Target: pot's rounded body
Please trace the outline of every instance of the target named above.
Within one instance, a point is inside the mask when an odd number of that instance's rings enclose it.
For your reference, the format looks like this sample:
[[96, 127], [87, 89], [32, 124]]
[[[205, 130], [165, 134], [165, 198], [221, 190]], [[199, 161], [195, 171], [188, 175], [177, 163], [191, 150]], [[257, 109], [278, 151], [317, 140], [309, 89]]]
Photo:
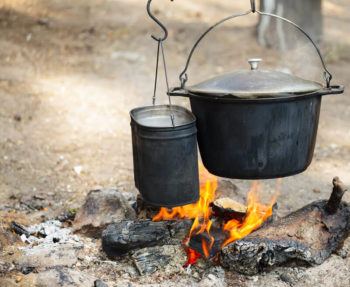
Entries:
[[201, 156], [206, 169], [217, 176], [239, 179], [266, 179], [293, 175], [303, 171], [311, 164], [315, 145], [319, 119], [321, 103], [321, 96], [316, 95], [311, 97], [300, 97], [265, 100], [240, 100], [226, 101], [222, 99], [212, 99], [197, 97], [191, 97], [191, 103], [192, 111], [197, 118], [198, 142]]

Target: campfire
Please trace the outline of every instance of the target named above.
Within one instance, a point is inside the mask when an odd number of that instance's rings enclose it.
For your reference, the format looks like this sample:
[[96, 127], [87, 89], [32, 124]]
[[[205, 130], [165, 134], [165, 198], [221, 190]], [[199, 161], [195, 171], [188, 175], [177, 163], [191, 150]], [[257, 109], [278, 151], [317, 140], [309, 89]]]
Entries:
[[[156, 22], [165, 34], [161, 37], [151, 36], [157, 42], [155, 79], [151, 106], [138, 107], [130, 111], [132, 136], [135, 185], [140, 194], [137, 210], [141, 211], [145, 208], [156, 210], [155, 214], [142, 219], [123, 221], [112, 224], [103, 232], [102, 240], [104, 251], [111, 257], [122, 256], [130, 252], [134, 263], [141, 274], [159, 257], [155, 251], [134, 252], [139, 249], [172, 244], [184, 246], [188, 257], [184, 267], [193, 266], [202, 257], [208, 262], [219, 262], [223, 267], [246, 274], [255, 274], [274, 265], [281, 265], [294, 260], [312, 265], [324, 262], [342, 243], [350, 231], [350, 206], [341, 200], [346, 189], [338, 177], [333, 179], [333, 191], [328, 201], [322, 200], [311, 203], [283, 218], [274, 218], [274, 208], [277, 197], [277, 191], [267, 204], [260, 199], [261, 183], [254, 180], [248, 194], [246, 205], [236, 202], [234, 198], [217, 198], [218, 177], [251, 180], [276, 179], [279, 186], [281, 178], [304, 172], [309, 166], [313, 157], [319, 120], [322, 96], [329, 94], [343, 94], [344, 86], [331, 84], [332, 77], [316, 44], [306, 32], [296, 24], [282, 17], [257, 10], [254, 0], [250, 1], [252, 10], [229, 16], [212, 25], [198, 38], [190, 52], [184, 69], [179, 76], [180, 84], [173, 88], [169, 87], [166, 60], [163, 43], [169, 35], [166, 28], [151, 11], [152, 0], [148, 0], [147, 11], [152, 20]], [[243, 70], [237, 70], [205, 80], [195, 85], [188, 86], [188, 70], [192, 57], [203, 38], [224, 22], [252, 14], [275, 18], [295, 27], [310, 40], [317, 52], [324, 70], [325, 85], [283, 71], [264, 69], [262, 58], [256, 57], [248, 59], [249, 66]], [[167, 91], [168, 105], [157, 105], [157, 88], [160, 61], [162, 63]], [[172, 97], [189, 97], [192, 111], [172, 104]], [[198, 145], [203, 165], [198, 165]]]
[[[185, 265], [186, 267], [195, 264], [198, 259], [202, 257], [208, 258], [216, 256], [219, 250], [213, 250], [214, 244], [224, 247], [229, 244], [246, 236], [261, 226], [273, 213], [273, 206], [276, 201], [276, 194], [267, 205], [261, 203], [259, 195], [261, 185], [259, 181], [254, 181], [247, 197], [247, 205], [240, 212], [235, 208], [240, 205], [232, 200], [226, 199], [226, 206], [218, 206], [215, 201], [215, 196], [218, 185], [218, 181], [217, 177], [209, 173], [205, 168], [203, 164], [199, 164], [200, 192], [200, 200], [196, 203], [174, 208], [161, 208], [158, 214], [153, 217], [153, 221], [163, 221], [185, 219], [192, 219], [193, 223], [188, 235], [185, 238], [183, 242], [188, 256], [188, 260]], [[213, 212], [214, 208], [223, 210], [223, 212]], [[195, 244], [196, 240], [200, 240], [200, 246]], [[228, 219], [223, 213], [230, 213]], [[215, 232], [211, 231], [215, 228]]]
[[[200, 170], [201, 192], [200, 199], [196, 203], [170, 209], [166, 208], [156, 209], [139, 199], [136, 209], [138, 215], [136, 219], [119, 221], [109, 225], [102, 233], [102, 245], [105, 252], [111, 259], [123, 257], [130, 255], [140, 274], [148, 273], [150, 269], [157, 270], [157, 258], [169, 258], [171, 255], [162, 255], [160, 250], [164, 246], [183, 246], [187, 254], [187, 263], [184, 258], [184, 267], [193, 266], [201, 257], [208, 262], [220, 265], [227, 269], [249, 275], [253, 275], [270, 268], [288, 263], [315, 265], [323, 263], [333, 252], [337, 250], [348, 236], [350, 229], [350, 206], [341, 200], [347, 188], [337, 177], [333, 179], [333, 189], [329, 200], [321, 200], [313, 202], [281, 218], [276, 216], [275, 204], [277, 196], [276, 191], [267, 205], [261, 202], [259, 196], [261, 185], [258, 181], [254, 181], [247, 197], [247, 205], [243, 205], [227, 198], [215, 199], [215, 192], [218, 186], [217, 178], [209, 173], [201, 166]], [[277, 188], [281, 184], [278, 179]]]

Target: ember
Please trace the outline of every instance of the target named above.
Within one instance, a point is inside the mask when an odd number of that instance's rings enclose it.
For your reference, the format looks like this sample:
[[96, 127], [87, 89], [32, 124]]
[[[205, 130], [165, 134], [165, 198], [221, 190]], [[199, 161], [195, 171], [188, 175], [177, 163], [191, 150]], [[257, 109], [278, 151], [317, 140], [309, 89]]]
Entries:
[[[197, 260], [203, 257], [208, 258], [212, 257], [212, 249], [215, 242], [217, 232], [212, 232], [213, 223], [212, 218], [213, 214], [211, 206], [215, 199], [215, 193], [218, 186], [218, 182], [217, 177], [209, 173], [201, 163], [199, 172], [200, 182], [200, 198], [197, 203], [173, 208], [161, 208], [159, 212], [153, 219], [153, 221], [161, 221], [183, 219], [193, 219], [193, 223], [187, 238], [185, 238], [184, 243], [188, 258], [187, 262], [184, 267], [195, 264]], [[273, 210], [273, 206], [276, 200], [276, 194], [267, 206], [260, 202], [259, 193], [261, 189], [261, 185], [258, 181], [254, 181], [248, 195], [247, 213], [244, 219], [234, 218], [224, 223], [222, 227], [221, 233], [225, 234], [225, 238], [221, 247], [233, 242], [246, 236], [261, 226], [272, 214]], [[191, 239], [201, 237], [200, 251], [189, 247]]]
[[183, 267], [186, 268], [192, 265], [196, 264], [197, 260], [201, 258], [202, 257], [200, 253], [195, 250], [191, 248], [186, 248], [187, 258], [188, 258], [186, 263], [185, 263]]

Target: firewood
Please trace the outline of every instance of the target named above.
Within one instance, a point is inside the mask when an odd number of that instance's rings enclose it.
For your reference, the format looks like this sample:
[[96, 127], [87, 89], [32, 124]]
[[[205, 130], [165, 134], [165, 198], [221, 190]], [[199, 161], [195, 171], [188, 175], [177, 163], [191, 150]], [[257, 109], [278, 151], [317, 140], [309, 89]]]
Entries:
[[[206, 257], [206, 255], [208, 255], [209, 258], [214, 258], [220, 251], [222, 243], [225, 241], [227, 234], [223, 232], [221, 228], [216, 227], [212, 227], [210, 231], [210, 237], [207, 232], [196, 234], [190, 238], [190, 240], [187, 246], [199, 253], [202, 257]], [[206, 246], [208, 246], [212, 245], [212, 246], [209, 251], [210, 252], [209, 254], [205, 254], [205, 252], [203, 249], [203, 241], [205, 242]]]
[[142, 248], [168, 244], [181, 244], [181, 240], [185, 237], [193, 221], [187, 220], [153, 222], [149, 220], [134, 221], [130, 220], [128, 221], [121, 221], [110, 225], [102, 232], [102, 246], [104, 251], [109, 257], [113, 258], [124, 255], [130, 251]]
[[131, 257], [134, 264], [140, 275], [151, 274], [158, 270], [159, 267], [162, 266], [166, 265], [170, 262], [171, 258], [171, 255], [167, 255], [162, 253], [162, 247], [156, 246], [158, 247], [151, 247], [142, 249], [137, 251], [133, 253]]
[[[198, 253], [203, 257], [205, 257], [205, 253], [203, 249], [203, 241], [205, 241], [207, 246], [212, 245], [212, 247], [210, 251], [209, 258], [215, 258], [220, 252], [222, 245], [227, 238], [228, 233], [223, 231], [222, 227], [222, 219], [227, 220], [228, 218], [223, 217], [226, 211], [223, 213], [216, 213], [215, 215], [217, 218], [213, 220], [213, 224], [210, 230], [210, 236], [205, 232], [198, 234], [194, 234], [190, 239], [188, 246], [189, 247], [194, 250]], [[264, 222], [260, 228], [262, 228], [266, 225], [270, 224], [278, 219], [277, 213], [278, 207], [278, 203], [274, 203], [272, 211], [272, 215]], [[235, 214], [234, 218], [238, 220]], [[212, 239], [214, 241], [212, 244]]]
[[326, 208], [326, 209], [329, 214], [333, 214], [336, 213], [339, 208], [342, 198], [347, 189], [344, 185], [339, 179], [340, 178], [336, 177], [333, 180], [333, 191], [329, 200], [328, 201]]
[[215, 200], [211, 205], [214, 215], [224, 220], [230, 220], [232, 219], [243, 220], [247, 212], [247, 206], [237, 202], [230, 198], [222, 198]]
[[134, 251], [131, 255], [131, 259], [133, 263], [140, 275], [151, 274], [159, 270], [165, 269], [176, 262], [179, 264], [183, 264], [185, 262], [186, 258], [183, 248], [179, 248], [179, 246], [173, 245], [164, 245], [160, 246], [148, 247]]
[[286, 264], [292, 262], [299, 264], [316, 265], [322, 264], [330, 255], [340, 247], [345, 239], [349, 236], [350, 230], [350, 204], [341, 201], [343, 195], [346, 190], [343, 184], [338, 178], [334, 178], [333, 183], [334, 187], [329, 201], [323, 200], [314, 202], [284, 217], [262, 227], [248, 236], [225, 247], [221, 252], [221, 262], [224, 267], [249, 275], [253, 275], [272, 267]]

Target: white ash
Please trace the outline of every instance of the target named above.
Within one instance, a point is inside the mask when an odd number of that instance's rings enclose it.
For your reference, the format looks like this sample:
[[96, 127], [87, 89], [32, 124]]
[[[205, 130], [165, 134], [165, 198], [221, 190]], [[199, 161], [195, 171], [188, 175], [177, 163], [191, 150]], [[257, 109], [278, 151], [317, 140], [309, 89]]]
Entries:
[[77, 247], [81, 247], [84, 245], [80, 241], [79, 236], [72, 234], [72, 229], [62, 227], [62, 223], [57, 220], [49, 220], [49, 221], [28, 227], [27, 230], [30, 234], [29, 237], [21, 235], [21, 240], [32, 245], [43, 244], [57, 244], [57, 243], [61, 244], [70, 243]]

